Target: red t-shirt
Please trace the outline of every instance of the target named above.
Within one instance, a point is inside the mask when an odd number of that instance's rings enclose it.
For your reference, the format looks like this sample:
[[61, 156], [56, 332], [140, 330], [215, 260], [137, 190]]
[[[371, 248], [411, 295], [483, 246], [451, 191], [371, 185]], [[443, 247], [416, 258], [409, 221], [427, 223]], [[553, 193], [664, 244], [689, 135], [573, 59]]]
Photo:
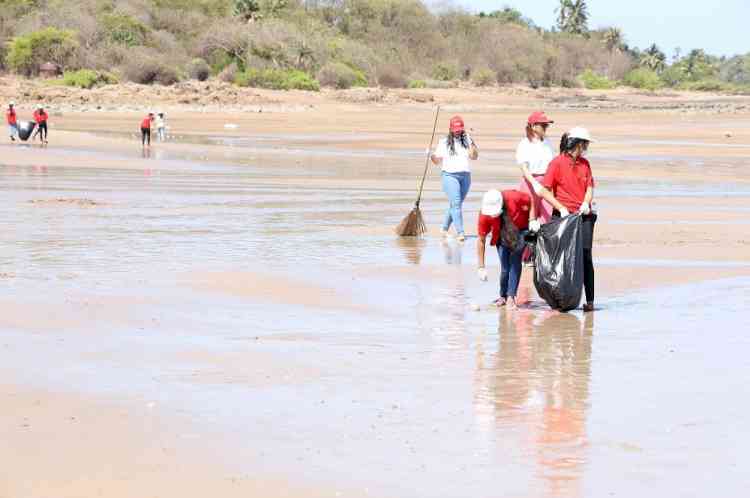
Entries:
[[[502, 192], [504, 209], [517, 229], [524, 230], [528, 228], [528, 224], [529, 212], [531, 204], [531, 197], [526, 193], [515, 190], [506, 190]], [[479, 213], [477, 232], [480, 237], [485, 237], [492, 232], [491, 245], [498, 246], [502, 220], [502, 216], [493, 217]]]
[[6, 112], [6, 117], [8, 125], [12, 125], [17, 124], [17, 118], [16, 114], [15, 109], [8, 109]]
[[35, 121], [39, 124], [47, 121], [48, 119], [48, 115], [46, 112], [42, 111], [35, 111], [34, 113], [34, 117]]
[[151, 123], [151, 118], [149, 117], [145, 117], [141, 124], [141, 128], [148, 129], [150, 129]]
[[562, 204], [571, 212], [577, 212], [584, 199], [587, 188], [595, 186], [589, 162], [584, 158], [578, 158], [575, 162], [568, 154], [560, 154], [550, 162], [545, 176], [541, 183], [546, 188], [550, 190], [558, 201]]

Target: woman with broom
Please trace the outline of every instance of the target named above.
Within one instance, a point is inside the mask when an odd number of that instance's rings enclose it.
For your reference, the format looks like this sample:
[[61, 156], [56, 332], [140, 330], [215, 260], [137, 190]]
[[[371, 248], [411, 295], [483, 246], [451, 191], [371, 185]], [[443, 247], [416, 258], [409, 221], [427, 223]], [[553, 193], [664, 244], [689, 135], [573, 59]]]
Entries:
[[463, 119], [459, 116], [453, 116], [450, 121], [448, 135], [439, 142], [435, 151], [431, 156], [431, 161], [436, 165], [440, 165], [442, 169], [442, 181], [443, 189], [448, 197], [450, 204], [440, 232], [445, 236], [453, 223], [458, 241], [463, 242], [465, 238], [463, 222], [462, 205], [470, 189], [471, 179], [469, 160], [476, 160], [478, 156], [478, 150], [474, 142], [466, 132]]

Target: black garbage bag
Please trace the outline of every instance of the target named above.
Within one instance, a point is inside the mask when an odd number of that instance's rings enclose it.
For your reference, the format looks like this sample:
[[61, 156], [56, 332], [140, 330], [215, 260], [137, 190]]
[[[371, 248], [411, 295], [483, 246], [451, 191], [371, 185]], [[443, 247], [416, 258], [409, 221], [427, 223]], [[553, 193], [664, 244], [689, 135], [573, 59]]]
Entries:
[[21, 141], [27, 141], [31, 136], [36, 126], [36, 123], [32, 121], [18, 121], [18, 134]]
[[580, 304], [584, 279], [582, 228], [582, 222], [581, 215], [576, 214], [561, 218], [556, 218], [543, 225], [538, 234], [535, 246], [535, 260], [534, 283], [538, 293], [551, 308], [563, 311], [568, 311], [576, 308]]

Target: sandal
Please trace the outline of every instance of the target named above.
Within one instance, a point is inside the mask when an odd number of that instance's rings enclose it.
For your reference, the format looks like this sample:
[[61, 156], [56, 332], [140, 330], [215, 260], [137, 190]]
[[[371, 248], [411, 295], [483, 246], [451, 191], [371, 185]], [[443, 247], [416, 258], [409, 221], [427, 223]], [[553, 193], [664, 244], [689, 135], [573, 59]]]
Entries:
[[493, 301], [494, 306], [501, 307], [506, 305], [507, 303], [507, 299], [502, 297], [500, 297]]

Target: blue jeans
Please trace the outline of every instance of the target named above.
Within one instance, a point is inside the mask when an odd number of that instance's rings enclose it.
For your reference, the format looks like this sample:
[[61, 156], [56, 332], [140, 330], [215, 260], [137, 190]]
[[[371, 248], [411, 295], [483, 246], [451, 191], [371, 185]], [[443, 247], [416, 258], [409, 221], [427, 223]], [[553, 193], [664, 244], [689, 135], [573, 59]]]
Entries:
[[[524, 249], [522, 246], [519, 250], [514, 251], [498, 245], [498, 255], [501, 263], [500, 284], [500, 296], [504, 298], [509, 296], [514, 298], [516, 297], [522, 270], [522, 257]], [[525, 234], [525, 230], [520, 233], [521, 238]]]
[[13, 124], [9, 124], [8, 126], [9, 132], [10, 137], [18, 137], [18, 129], [17, 125]]
[[462, 205], [469, 191], [471, 184], [471, 176], [469, 172], [452, 173], [442, 172], [442, 182], [443, 190], [449, 198], [450, 204], [442, 228], [447, 231], [453, 223], [458, 234], [463, 234], [464, 230], [462, 212]]

